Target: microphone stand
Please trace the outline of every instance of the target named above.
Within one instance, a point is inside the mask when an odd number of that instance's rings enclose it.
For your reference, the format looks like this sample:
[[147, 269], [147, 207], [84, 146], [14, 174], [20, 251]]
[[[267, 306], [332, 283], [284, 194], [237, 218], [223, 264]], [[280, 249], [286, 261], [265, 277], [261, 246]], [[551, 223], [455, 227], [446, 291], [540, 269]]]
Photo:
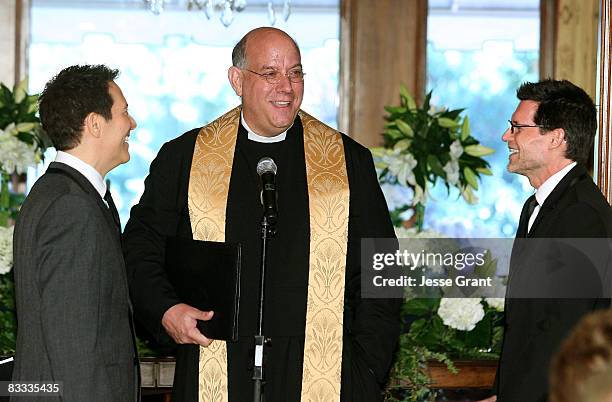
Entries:
[[255, 341], [255, 347], [253, 373], [254, 387], [254, 402], [263, 402], [264, 391], [262, 386], [266, 383], [263, 381], [264, 377], [265, 347], [270, 345], [270, 340], [263, 335], [263, 316], [265, 285], [265, 275], [267, 260], [267, 253], [268, 239], [275, 235], [275, 230], [274, 225], [276, 222], [276, 216], [268, 216], [268, 213], [264, 213], [261, 224], [262, 246], [261, 250], [260, 281], [259, 306], [258, 313], [258, 331], [254, 337]]

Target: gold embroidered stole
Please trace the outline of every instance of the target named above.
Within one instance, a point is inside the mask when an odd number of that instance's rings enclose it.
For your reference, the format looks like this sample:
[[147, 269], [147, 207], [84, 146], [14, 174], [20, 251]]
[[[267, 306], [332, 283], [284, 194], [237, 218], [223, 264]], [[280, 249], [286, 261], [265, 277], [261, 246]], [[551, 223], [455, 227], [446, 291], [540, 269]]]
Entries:
[[[309, 202], [310, 230], [309, 273], [301, 401], [339, 401], [340, 389], [346, 256], [348, 235], [349, 189], [343, 143], [340, 134], [307, 114], [299, 111], [304, 133], [304, 144]], [[240, 121], [240, 108], [235, 108], [201, 129], [195, 144], [188, 194], [188, 206], [194, 239], [223, 242], [225, 238], [225, 223], [228, 192], [238, 128]], [[227, 362], [226, 342], [214, 341], [208, 348], [200, 347], [198, 402], [228, 401]]]

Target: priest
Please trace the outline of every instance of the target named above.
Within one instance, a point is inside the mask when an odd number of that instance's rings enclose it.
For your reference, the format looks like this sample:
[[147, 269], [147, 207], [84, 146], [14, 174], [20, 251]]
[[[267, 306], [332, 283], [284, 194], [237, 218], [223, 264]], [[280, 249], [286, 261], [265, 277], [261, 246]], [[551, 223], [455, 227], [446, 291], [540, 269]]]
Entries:
[[[275, 236], [269, 242], [263, 332], [272, 342], [266, 349], [264, 394], [266, 402], [320, 401], [382, 401], [382, 391], [399, 337], [399, 299], [366, 299], [361, 297], [360, 239], [395, 236], [369, 151], [358, 143], [300, 110], [304, 89], [304, 76], [298, 44], [283, 31], [272, 28], [259, 28], [246, 33], [233, 50], [228, 76], [232, 88], [241, 99], [241, 105], [201, 128], [194, 129], [165, 144], [151, 166], [142, 198], [132, 211], [124, 233], [124, 247], [136, 318], [158, 338], [168, 334], [178, 345], [173, 402], [253, 401], [253, 358], [259, 296], [262, 210], [256, 166], [261, 157], [271, 157], [277, 165], [278, 216]], [[169, 281], [164, 266], [166, 240], [171, 237], [241, 244], [242, 264], [238, 342], [226, 342], [208, 339], [196, 329], [198, 320], [209, 321], [215, 312], [201, 311], [185, 303]]]

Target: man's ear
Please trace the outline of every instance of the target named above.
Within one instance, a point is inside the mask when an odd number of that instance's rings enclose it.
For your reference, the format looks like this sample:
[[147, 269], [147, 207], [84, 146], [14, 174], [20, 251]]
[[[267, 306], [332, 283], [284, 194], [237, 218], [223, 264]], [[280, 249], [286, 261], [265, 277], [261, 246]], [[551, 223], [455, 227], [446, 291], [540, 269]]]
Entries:
[[233, 66], [228, 69], [228, 78], [231, 85], [235, 92], [238, 96], [242, 96], [243, 72], [238, 68]]
[[97, 138], [101, 137], [102, 126], [102, 122], [103, 116], [100, 115], [94, 112], [90, 112], [84, 119], [84, 133], [91, 135]]
[[550, 137], [550, 143], [549, 141], [550, 148], [557, 148], [564, 145], [566, 143], [565, 136], [566, 136], [565, 132], [563, 128], [557, 128], [553, 130], [552, 130], [548, 133], [549, 139]]

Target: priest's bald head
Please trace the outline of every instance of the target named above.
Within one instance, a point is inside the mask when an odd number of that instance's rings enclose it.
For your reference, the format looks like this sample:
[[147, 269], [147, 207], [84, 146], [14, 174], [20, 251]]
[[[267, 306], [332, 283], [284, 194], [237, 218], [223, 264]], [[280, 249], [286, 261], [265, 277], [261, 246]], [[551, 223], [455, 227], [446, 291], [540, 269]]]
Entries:
[[265, 27], [255, 29], [247, 33], [233, 49], [232, 58], [233, 66], [229, 68], [228, 77], [236, 94], [242, 98], [242, 112], [247, 125], [257, 134], [270, 137], [275, 136], [287, 130], [293, 123], [302, 102], [304, 90], [304, 74], [302, 68], [300, 50], [295, 41], [286, 33], [276, 28]]

